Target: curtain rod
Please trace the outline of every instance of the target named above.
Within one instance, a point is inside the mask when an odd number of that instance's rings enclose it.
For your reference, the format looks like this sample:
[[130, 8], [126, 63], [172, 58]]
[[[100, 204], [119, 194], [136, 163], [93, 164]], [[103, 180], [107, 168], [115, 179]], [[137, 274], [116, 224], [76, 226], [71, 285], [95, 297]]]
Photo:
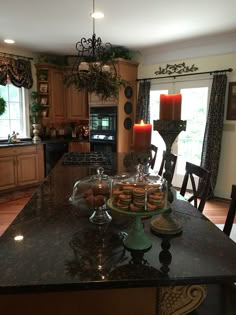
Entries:
[[136, 81], [140, 81], [153, 80], [160, 79], [173, 78], [175, 79], [176, 77], [180, 77], [196, 75], [209, 74], [211, 75], [214, 74], [227, 72], [231, 72], [234, 70], [231, 68], [227, 68], [229, 69], [222, 70], [218, 70], [203, 72], [193, 73], [178, 75], [179, 74], [175, 75], [165, 76], [159, 77], [145, 78], [141, 79], [137, 79]]
[[16, 57], [23, 58], [29, 60], [33, 60], [33, 58], [19, 55], [9, 53], [1, 52], [0, 53], [0, 54], [5, 56], [12, 57]]

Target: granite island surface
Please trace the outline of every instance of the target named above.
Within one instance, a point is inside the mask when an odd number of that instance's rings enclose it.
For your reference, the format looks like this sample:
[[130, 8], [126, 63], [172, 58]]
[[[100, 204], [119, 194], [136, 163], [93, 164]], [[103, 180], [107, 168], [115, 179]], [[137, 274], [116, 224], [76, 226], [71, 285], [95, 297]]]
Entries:
[[[161, 237], [154, 234], [150, 231], [150, 222], [153, 218], [143, 220], [144, 229], [152, 244], [150, 249], [143, 251], [135, 251], [126, 249], [123, 244], [123, 232], [128, 232], [133, 222], [133, 218], [109, 210], [113, 220], [108, 224], [103, 226], [94, 225], [89, 221], [92, 211], [83, 203], [75, 205], [70, 200], [74, 185], [76, 181], [96, 173], [96, 165], [88, 166], [77, 166], [63, 165], [61, 159], [52, 171], [40, 186], [0, 239], [0, 292], [3, 296], [11, 294], [44, 293], [85, 291], [98, 292], [96, 290], [121, 289], [125, 292], [128, 288], [148, 290], [152, 288], [171, 286], [223, 283], [231, 283], [236, 281], [236, 244], [190, 204], [177, 196], [171, 206], [173, 217], [183, 225], [183, 233], [174, 237]], [[112, 167], [105, 169], [110, 175], [131, 170], [127, 164], [127, 154], [111, 154], [112, 160]], [[16, 241], [15, 237], [20, 235], [24, 237], [22, 241]], [[138, 295], [136, 291], [133, 299], [137, 300]], [[152, 290], [148, 295], [153, 296]]]

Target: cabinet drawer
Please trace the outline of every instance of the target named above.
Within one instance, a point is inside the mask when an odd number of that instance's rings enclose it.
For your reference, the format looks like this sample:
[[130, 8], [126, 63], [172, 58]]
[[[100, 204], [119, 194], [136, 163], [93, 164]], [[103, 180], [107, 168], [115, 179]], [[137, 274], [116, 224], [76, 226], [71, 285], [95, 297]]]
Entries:
[[37, 146], [35, 145], [29, 145], [23, 146], [25, 145], [18, 145], [20, 146], [16, 146], [0, 148], [0, 156], [7, 156], [12, 155], [27, 154], [36, 153], [37, 151]]

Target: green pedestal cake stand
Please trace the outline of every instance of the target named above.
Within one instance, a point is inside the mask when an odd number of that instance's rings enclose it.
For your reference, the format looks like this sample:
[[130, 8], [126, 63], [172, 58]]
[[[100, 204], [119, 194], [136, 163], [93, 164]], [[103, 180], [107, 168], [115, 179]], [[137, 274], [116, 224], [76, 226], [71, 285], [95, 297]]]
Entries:
[[125, 211], [118, 208], [114, 206], [112, 202], [112, 198], [110, 199], [109, 199], [107, 203], [108, 207], [117, 212], [121, 214], [130, 216], [134, 218], [134, 221], [128, 233], [128, 235], [124, 240], [124, 246], [129, 249], [136, 250], [145, 250], [149, 249], [152, 245], [151, 241], [145, 233], [143, 225], [142, 218], [157, 215], [161, 214], [167, 211], [170, 208], [166, 208], [160, 209], [150, 212], [144, 211], [146, 212], [137, 212]]

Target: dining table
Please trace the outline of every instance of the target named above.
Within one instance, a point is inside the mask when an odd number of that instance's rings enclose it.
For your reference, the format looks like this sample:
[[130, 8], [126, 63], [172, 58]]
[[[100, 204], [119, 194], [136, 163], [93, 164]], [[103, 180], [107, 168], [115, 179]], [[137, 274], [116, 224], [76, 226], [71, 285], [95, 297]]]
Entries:
[[[94, 210], [81, 199], [72, 199], [75, 186], [80, 187], [79, 183], [96, 175], [98, 167], [102, 167], [109, 178], [122, 174], [129, 174], [135, 171], [138, 160], [128, 153], [109, 153], [109, 163], [77, 163], [66, 164], [63, 156], [40, 185], [27, 203], [0, 238], [0, 302], [2, 314], [66, 314], [140, 314], [150, 315], [159, 314], [188, 314], [198, 308], [207, 297], [209, 285], [229, 285], [236, 282], [236, 244], [206, 217], [187, 201], [172, 187], [174, 199], [165, 213], [156, 213], [142, 218], [142, 228], [151, 245], [147, 248], [137, 249], [125, 246], [125, 240], [134, 227], [134, 217], [115, 211], [111, 208], [105, 208], [111, 219], [107, 224], [94, 224], [90, 219]], [[154, 220], [167, 214], [182, 227], [177, 234], [157, 233], [151, 227]], [[153, 170], [153, 177], [157, 175]]]

